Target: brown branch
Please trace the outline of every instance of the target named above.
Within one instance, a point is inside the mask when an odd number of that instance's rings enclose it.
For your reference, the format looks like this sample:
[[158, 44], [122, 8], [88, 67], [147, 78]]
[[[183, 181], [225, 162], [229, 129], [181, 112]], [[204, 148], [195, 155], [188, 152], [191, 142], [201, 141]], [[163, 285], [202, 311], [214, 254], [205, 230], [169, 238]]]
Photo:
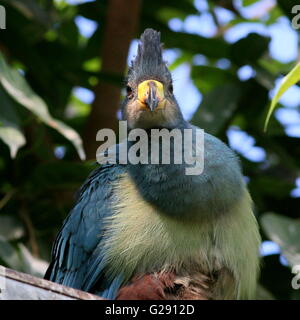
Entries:
[[39, 248], [38, 246], [34, 228], [33, 224], [31, 220], [27, 209], [24, 203], [22, 203], [20, 208], [19, 213], [20, 217], [24, 224], [28, 235], [29, 243], [31, 250], [33, 256], [38, 257], [39, 255]]
[[[107, 74], [116, 75], [123, 75], [125, 69], [129, 45], [131, 40], [135, 34], [138, 22], [140, 9], [140, 0], [133, 0], [129, 1], [119, 0], [109, 0], [102, 50], [102, 72]], [[96, 134], [99, 129], [104, 128], [110, 128], [115, 130], [117, 126], [117, 121], [116, 114], [119, 107], [121, 90], [119, 85], [107, 82], [100, 81], [95, 90], [95, 99], [92, 105], [92, 109], [86, 124], [84, 136], [84, 142], [86, 154], [88, 159], [95, 159], [96, 150], [100, 143], [96, 141]]]
[[42, 279], [26, 274], [9, 269], [0, 266], [0, 300], [103, 300], [102, 298], [92, 294], [68, 287]]
[[4, 197], [0, 200], [0, 210], [2, 210], [12, 197], [15, 193], [16, 189], [15, 191], [14, 189], [6, 193]]

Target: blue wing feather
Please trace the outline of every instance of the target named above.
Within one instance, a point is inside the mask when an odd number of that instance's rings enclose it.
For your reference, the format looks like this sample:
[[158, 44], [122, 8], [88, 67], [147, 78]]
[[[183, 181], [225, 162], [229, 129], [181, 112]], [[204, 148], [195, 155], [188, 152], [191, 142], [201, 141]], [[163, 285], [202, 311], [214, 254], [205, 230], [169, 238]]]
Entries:
[[111, 206], [111, 202], [113, 198], [113, 189], [112, 182], [116, 181], [124, 171], [124, 167], [115, 165], [103, 165], [92, 172], [92, 173], [84, 184], [79, 192], [78, 201], [64, 222], [63, 226], [58, 235], [54, 244], [52, 252], [52, 261], [46, 273], [45, 278], [58, 283], [75, 288], [92, 292], [100, 295], [104, 294], [106, 298], [114, 298], [122, 282], [122, 275], [110, 281], [105, 278], [104, 270], [106, 266], [101, 249], [101, 243], [103, 239], [102, 233], [105, 226], [104, 219], [112, 214]]

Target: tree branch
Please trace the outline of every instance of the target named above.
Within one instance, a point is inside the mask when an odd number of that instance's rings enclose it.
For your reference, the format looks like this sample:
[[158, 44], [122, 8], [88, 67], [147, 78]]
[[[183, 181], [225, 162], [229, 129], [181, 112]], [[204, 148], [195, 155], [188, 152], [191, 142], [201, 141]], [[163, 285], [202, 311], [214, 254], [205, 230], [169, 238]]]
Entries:
[[[140, 7], [140, 0], [131, 0], [130, 2], [121, 0], [109, 0], [108, 9], [106, 20], [106, 24], [102, 48], [102, 73], [122, 76], [125, 69], [128, 51], [131, 39], [134, 37], [138, 23]], [[120, 86], [108, 82], [100, 81], [95, 90], [95, 99], [92, 105], [92, 109], [86, 124], [84, 135], [84, 142], [86, 154], [88, 159], [95, 159], [96, 150], [100, 143], [96, 141], [96, 132], [102, 128], [110, 128], [115, 130], [117, 126], [117, 120], [116, 116], [120, 101], [120, 95], [121, 91]]]

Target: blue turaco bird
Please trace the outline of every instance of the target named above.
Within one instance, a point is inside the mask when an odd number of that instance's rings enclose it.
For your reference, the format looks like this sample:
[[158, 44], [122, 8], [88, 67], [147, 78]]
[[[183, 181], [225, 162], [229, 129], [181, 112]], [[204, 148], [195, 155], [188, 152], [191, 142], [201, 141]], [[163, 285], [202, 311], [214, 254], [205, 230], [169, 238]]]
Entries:
[[[61, 284], [93, 293], [108, 299], [250, 299], [255, 298], [256, 285], [259, 268], [258, 250], [260, 242], [258, 227], [252, 208], [252, 201], [245, 185], [239, 162], [235, 154], [222, 142], [212, 135], [204, 133], [204, 171], [198, 175], [185, 175], [185, 163], [181, 164], [103, 164], [94, 170], [82, 187], [76, 205], [64, 222], [53, 247], [51, 263], [46, 274], [45, 278]], [[174, 95], [171, 75], [163, 59], [159, 32], [147, 28], [141, 37], [137, 55], [128, 71], [127, 84], [127, 94], [122, 105], [122, 118], [128, 122], [128, 131], [138, 128], [148, 130], [153, 128], [178, 129], [196, 129], [184, 119]]]

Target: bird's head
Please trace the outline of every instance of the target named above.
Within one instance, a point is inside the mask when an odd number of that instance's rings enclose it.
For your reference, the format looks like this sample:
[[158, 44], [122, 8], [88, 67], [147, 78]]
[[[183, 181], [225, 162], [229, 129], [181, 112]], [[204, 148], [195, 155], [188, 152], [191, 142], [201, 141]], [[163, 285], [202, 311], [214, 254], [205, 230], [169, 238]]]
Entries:
[[173, 128], [178, 127], [183, 120], [181, 112], [173, 93], [173, 87], [171, 74], [164, 61], [162, 55], [162, 46], [160, 42], [160, 33], [152, 29], [146, 29], [142, 35], [139, 43], [137, 55], [129, 68], [127, 80], [127, 94], [122, 106], [122, 116], [123, 120], [127, 120], [129, 129], [138, 128], [148, 129], [153, 128]]

